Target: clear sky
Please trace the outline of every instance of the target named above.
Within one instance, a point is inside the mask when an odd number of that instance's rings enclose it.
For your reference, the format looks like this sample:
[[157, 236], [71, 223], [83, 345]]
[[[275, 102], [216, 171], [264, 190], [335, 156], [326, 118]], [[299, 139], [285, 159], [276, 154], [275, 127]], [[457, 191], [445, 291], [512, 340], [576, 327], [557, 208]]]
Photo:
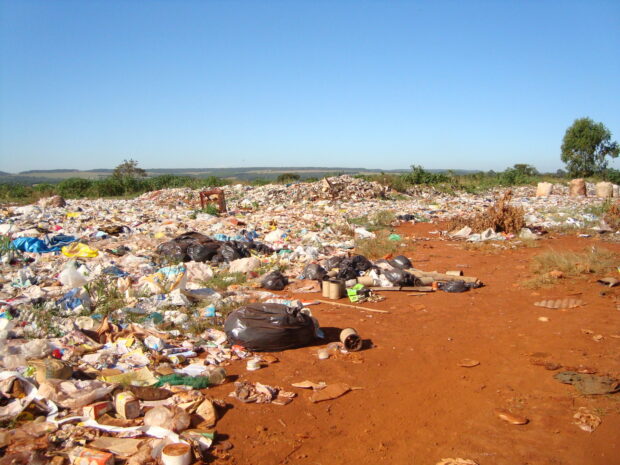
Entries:
[[566, 128], [578, 117], [587, 116], [604, 123], [620, 140], [620, 1], [389, 1], [339, 0], [239, 1], [0, 0], [0, 170], [112, 168], [127, 158], [134, 158], [145, 168], [233, 167], [244, 166], [332, 166], [394, 169], [419, 164], [427, 168], [502, 169], [517, 163], [530, 163], [542, 171], [561, 169], [560, 146]]

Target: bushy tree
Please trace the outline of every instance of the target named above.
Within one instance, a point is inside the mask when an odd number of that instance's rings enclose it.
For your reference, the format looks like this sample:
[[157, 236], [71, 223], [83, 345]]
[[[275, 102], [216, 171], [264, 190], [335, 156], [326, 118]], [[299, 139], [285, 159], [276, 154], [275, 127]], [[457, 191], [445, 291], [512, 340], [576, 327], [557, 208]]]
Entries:
[[426, 184], [435, 184], [442, 183], [450, 181], [450, 177], [442, 173], [435, 173], [427, 171], [419, 165], [411, 165], [411, 171], [402, 175], [403, 179], [408, 183], [413, 185]]
[[602, 123], [597, 123], [588, 117], [578, 119], [568, 128], [564, 136], [561, 148], [561, 158], [564, 163], [570, 176], [577, 177], [587, 177], [605, 170], [608, 162], [607, 157], [615, 158], [620, 154], [620, 149], [617, 142], [611, 140], [612, 135], [608, 128]]
[[499, 178], [500, 184], [508, 186], [528, 184], [532, 181], [532, 177], [539, 174], [536, 168], [527, 164], [515, 164], [512, 168], [508, 168], [499, 174]]
[[145, 177], [148, 175], [144, 169], [138, 167], [138, 163], [136, 160], [130, 159], [129, 160], [125, 159], [122, 163], [115, 168], [112, 176], [116, 178], [136, 178]]
[[538, 170], [534, 167], [532, 165], [526, 164], [515, 164], [514, 166], [513, 164], [513, 169], [519, 174], [525, 176], [534, 176], [539, 174]]

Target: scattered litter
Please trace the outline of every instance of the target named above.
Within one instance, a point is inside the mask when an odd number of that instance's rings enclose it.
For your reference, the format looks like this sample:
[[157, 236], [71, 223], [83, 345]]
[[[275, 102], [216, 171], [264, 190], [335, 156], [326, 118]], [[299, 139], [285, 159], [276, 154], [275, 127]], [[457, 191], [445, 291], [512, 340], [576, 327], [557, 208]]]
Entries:
[[523, 416], [514, 414], [509, 411], [505, 409], [496, 409], [495, 412], [498, 417], [503, 420], [513, 425], [524, 425], [528, 423], [529, 419]]
[[620, 280], [617, 279], [612, 277], [607, 277], [597, 280], [598, 283], [605, 285], [609, 287], [613, 287], [619, 284]]
[[355, 389], [344, 383], [337, 383], [333, 384], [328, 384], [322, 389], [314, 392], [310, 398], [311, 402], [316, 403], [328, 400], [332, 400], [340, 397], [347, 393], [353, 389]]
[[535, 306], [547, 308], [552, 309], [569, 309], [579, 307], [584, 305], [584, 301], [577, 299], [564, 298], [566, 299], [549, 300], [545, 300], [533, 303]]
[[326, 386], [325, 382], [315, 383], [311, 381], [307, 380], [300, 382], [290, 384], [294, 387], [300, 388], [303, 389], [307, 389], [320, 390], [326, 387]]
[[229, 394], [230, 396], [245, 403], [273, 403], [279, 405], [285, 405], [291, 402], [296, 395], [295, 393], [285, 391], [278, 387], [274, 387], [262, 384], [258, 382], [254, 383], [246, 382], [234, 382], [235, 390]]
[[473, 460], [469, 459], [457, 458], [444, 458], [439, 461], [436, 465], [478, 465], [478, 463]]
[[577, 413], [574, 414], [573, 418], [575, 418], [575, 424], [581, 429], [587, 432], [592, 432], [599, 426], [601, 422], [601, 418], [593, 413], [586, 407], [580, 407]]
[[458, 362], [458, 366], [462, 367], [466, 367], [469, 368], [478, 366], [480, 363], [478, 360], [465, 358], [466, 359], [462, 359]]

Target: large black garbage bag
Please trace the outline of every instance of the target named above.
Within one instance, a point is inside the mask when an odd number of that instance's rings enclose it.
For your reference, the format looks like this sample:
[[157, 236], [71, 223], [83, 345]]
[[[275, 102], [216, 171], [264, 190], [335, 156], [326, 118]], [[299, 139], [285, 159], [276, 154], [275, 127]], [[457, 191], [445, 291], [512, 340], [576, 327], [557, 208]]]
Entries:
[[197, 244], [207, 244], [215, 242], [211, 238], [202, 234], [195, 232], [189, 232], [176, 237], [158, 246], [157, 251], [159, 254], [170, 260], [177, 261], [189, 261], [190, 259], [187, 253], [187, 249], [192, 245]]
[[234, 249], [238, 255], [242, 258], [250, 257], [251, 255], [250, 250], [251, 248], [249, 243], [238, 241], [229, 241], [225, 243], [227, 245]]
[[312, 319], [307, 313], [302, 313], [300, 308], [292, 308], [282, 304], [264, 303], [257, 303], [244, 306], [230, 313], [225, 322], [224, 329], [230, 343], [240, 345], [252, 351], [277, 351], [306, 346], [314, 341], [315, 333], [315, 327]]
[[473, 288], [473, 283], [470, 285], [461, 280], [453, 280], [455, 281], [440, 282], [438, 285], [439, 289], [446, 292], [453, 293], [459, 293], [469, 291], [472, 286]]
[[407, 269], [412, 268], [412, 264], [410, 260], [406, 257], [402, 255], [400, 255], [395, 257], [391, 260], [389, 262], [393, 267], [401, 269]]
[[345, 267], [341, 266], [336, 276], [337, 279], [344, 280], [356, 279], [359, 275], [359, 274], [354, 268], [349, 266]]
[[204, 262], [209, 261], [217, 254], [220, 247], [218, 242], [213, 241], [209, 243], [203, 244], [199, 243], [195, 243], [191, 245], [187, 248], [187, 254], [190, 259], [197, 262]]
[[356, 255], [348, 259], [346, 259], [348, 263], [350, 262], [353, 267], [354, 267], [356, 271], [361, 272], [366, 271], [373, 267], [372, 262], [365, 257], [361, 255]]
[[305, 279], [321, 281], [325, 276], [327, 274], [324, 268], [317, 264], [308, 264], [304, 269], [300, 275], [300, 279]]
[[210, 261], [214, 263], [219, 263], [230, 262], [237, 259], [251, 256], [250, 250], [255, 250], [263, 254], [272, 254], [273, 250], [269, 247], [261, 243], [234, 241], [218, 241], [197, 232], [188, 232], [159, 245], [156, 252], [171, 261], [194, 261], [201, 262]]
[[383, 270], [382, 273], [388, 280], [396, 286], [411, 286], [416, 285], [416, 280], [414, 276], [407, 272], [398, 268]]
[[274, 271], [264, 276], [260, 285], [264, 288], [270, 290], [283, 290], [288, 283], [288, 279], [279, 271]]
[[336, 277], [339, 279], [346, 279], [344, 280], [354, 279], [361, 275], [362, 272], [372, 268], [372, 264], [366, 257], [359, 255], [355, 255], [355, 256], [343, 259], [339, 265], [339, 271]]
[[218, 253], [226, 262], [230, 262], [243, 257], [236, 246], [232, 243], [227, 242], [220, 247]]
[[174, 262], [186, 261], [187, 254], [186, 253], [186, 248], [182, 247], [180, 244], [173, 241], [169, 241], [159, 245], [157, 248], [157, 253]]

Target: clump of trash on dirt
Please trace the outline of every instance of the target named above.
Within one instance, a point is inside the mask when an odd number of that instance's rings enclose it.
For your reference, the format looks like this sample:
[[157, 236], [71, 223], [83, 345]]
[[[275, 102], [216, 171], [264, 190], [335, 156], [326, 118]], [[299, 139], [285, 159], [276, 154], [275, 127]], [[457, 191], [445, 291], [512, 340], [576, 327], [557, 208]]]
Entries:
[[525, 214], [524, 208], [516, 206], [510, 204], [513, 194], [509, 189], [492, 205], [483, 212], [470, 217], [464, 216], [455, 216], [448, 220], [446, 228], [450, 231], [458, 231], [467, 228], [476, 233], [481, 233], [485, 231], [490, 230], [495, 233], [518, 234], [526, 227]]

